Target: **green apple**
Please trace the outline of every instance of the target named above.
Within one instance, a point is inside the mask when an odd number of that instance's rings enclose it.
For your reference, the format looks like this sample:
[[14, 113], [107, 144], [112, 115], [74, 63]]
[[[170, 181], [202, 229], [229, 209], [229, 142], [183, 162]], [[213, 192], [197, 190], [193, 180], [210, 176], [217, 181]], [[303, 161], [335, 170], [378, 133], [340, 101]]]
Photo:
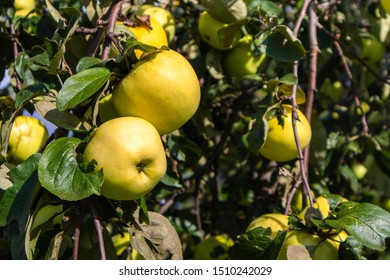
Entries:
[[222, 58], [222, 64], [224, 69], [229, 76], [234, 77], [239, 79], [246, 75], [254, 74], [258, 73], [259, 69], [265, 60], [267, 56], [264, 54], [256, 53], [252, 35], [248, 34], [241, 38], [238, 42], [236, 46], [229, 50], [225, 52]]
[[362, 48], [361, 50], [360, 57], [370, 64], [373, 64], [377, 62], [381, 59], [383, 58], [385, 51], [385, 46], [373, 35], [367, 32], [361, 32], [359, 35], [361, 40]]
[[218, 50], [226, 50], [230, 49], [236, 45], [241, 37], [242, 37], [240, 29], [235, 28], [230, 32], [223, 32], [223, 37], [220, 31], [229, 25], [212, 17], [207, 11], [203, 11], [200, 15], [198, 23], [198, 30], [202, 40], [212, 47]]
[[140, 15], [148, 15], [152, 17], [162, 26], [165, 31], [168, 41], [169, 45], [173, 40], [175, 35], [176, 29], [175, 20], [173, 14], [168, 10], [158, 6], [148, 5], [142, 5], [139, 9], [137, 13]]
[[155, 126], [161, 135], [166, 134], [178, 129], [183, 125], [195, 114], [200, 102], [200, 86], [198, 78], [194, 70], [191, 65], [184, 56], [173, 50], [162, 50], [162, 51], [151, 53], [141, 59], [132, 69], [114, 88], [112, 99], [115, 109], [119, 116], [135, 116], [145, 119]]
[[16, 117], [12, 126], [8, 145], [7, 158], [10, 161], [16, 163], [20, 163], [24, 161], [32, 155], [40, 151], [40, 150], [49, 137], [47, 129], [43, 122], [38, 119], [34, 117], [26, 116], [19, 116]]
[[108, 198], [118, 200], [133, 200], [138, 199], [151, 191], [158, 183], [165, 174], [167, 166], [165, 151], [159, 134], [155, 128], [147, 121], [143, 119], [135, 117], [121, 117], [107, 121], [97, 128], [92, 138], [87, 144], [84, 154], [85, 161], [90, 162], [95, 159], [97, 163], [96, 169], [103, 169], [104, 177], [104, 182], [101, 188], [101, 194]]
[[194, 260], [222, 260], [228, 258], [228, 250], [234, 245], [234, 241], [230, 237], [225, 234], [221, 234], [217, 235], [210, 235], [208, 236], [195, 246], [194, 251]]

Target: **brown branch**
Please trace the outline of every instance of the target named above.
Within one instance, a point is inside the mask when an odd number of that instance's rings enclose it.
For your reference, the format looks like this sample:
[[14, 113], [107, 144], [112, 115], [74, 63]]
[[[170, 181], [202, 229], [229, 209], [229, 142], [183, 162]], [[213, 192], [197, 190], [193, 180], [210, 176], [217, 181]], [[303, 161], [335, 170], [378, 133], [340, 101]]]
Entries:
[[89, 204], [91, 212], [92, 212], [92, 216], [94, 223], [98, 239], [99, 248], [100, 252], [101, 260], [106, 260], [106, 256], [104, 243], [103, 234], [103, 228], [100, 221], [97, 216], [96, 210], [91, 200], [89, 200]]
[[[11, 22], [10, 27], [10, 31], [11, 39], [13, 43], [13, 53], [15, 60], [16, 60], [19, 54], [18, 45], [18, 41], [15, 29], [13, 24]], [[16, 81], [16, 87], [19, 92], [21, 90], [23, 86], [19, 76], [16, 70], [15, 69], [14, 77]]]
[[123, 1], [117, 1], [112, 7], [112, 9], [109, 16], [107, 30], [104, 45], [103, 51], [101, 56], [102, 60], [104, 60], [108, 59], [111, 45], [111, 43], [114, 39], [114, 34], [115, 26], [119, 13], [121, 10], [122, 5]]

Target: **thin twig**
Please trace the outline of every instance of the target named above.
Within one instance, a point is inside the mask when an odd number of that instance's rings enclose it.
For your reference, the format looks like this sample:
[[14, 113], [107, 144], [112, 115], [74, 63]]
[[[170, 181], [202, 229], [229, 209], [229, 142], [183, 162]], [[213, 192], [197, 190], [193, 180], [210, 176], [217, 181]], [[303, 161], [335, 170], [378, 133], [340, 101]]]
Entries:
[[98, 239], [99, 248], [101, 257], [101, 260], [106, 260], [105, 246], [104, 245], [103, 232], [102, 230], [103, 228], [99, 219], [98, 219], [96, 211], [94, 206], [91, 200], [90, 199], [89, 204], [92, 214], [92, 216], [94, 223]]
[[[310, 188], [306, 174], [306, 170], [304, 162], [304, 155], [301, 147], [299, 141], [298, 133], [296, 125], [296, 122], [298, 118], [297, 111], [298, 106], [296, 100], [296, 96], [297, 86], [298, 85], [294, 84], [292, 90], [292, 108], [293, 106], [292, 113], [292, 123], [294, 134], [295, 141], [298, 151], [299, 162], [301, 171], [300, 170], [300, 174], [303, 184], [303, 186], [306, 191], [309, 198], [309, 202], [311, 207], [313, 204], [313, 198], [310, 191]], [[305, 15], [312, 1], [310, 0], [306, 0], [301, 10], [300, 14], [293, 31], [295, 36], [297, 37], [300, 26]], [[299, 62], [294, 60], [293, 69], [293, 73], [298, 79], [298, 70]]]
[[344, 68], [347, 76], [350, 79], [352, 92], [354, 97], [354, 102], [357, 108], [361, 108], [360, 109], [362, 113], [361, 115], [362, 129], [362, 135], [367, 136], [369, 132], [369, 127], [367, 122], [366, 115], [361, 105], [360, 99], [359, 98], [356, 94], [356, 92], [353, 80], [353, 76], [345, 57], [342, 49], [339, 42], [335, 40], [334, 45], [342, 62]]

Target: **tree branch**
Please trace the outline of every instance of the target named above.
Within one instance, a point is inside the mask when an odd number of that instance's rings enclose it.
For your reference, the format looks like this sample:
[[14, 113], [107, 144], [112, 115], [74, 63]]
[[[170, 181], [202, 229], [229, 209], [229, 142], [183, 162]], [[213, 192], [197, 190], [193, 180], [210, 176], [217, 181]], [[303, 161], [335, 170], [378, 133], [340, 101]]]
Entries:
[[94, 223], [98, 239], [99, 248], [101, 257], [101, 260], [106, 260], [105, 248], [104, 244], [103, 233], [103, 228], [100, 221], [97, 216], [96, 210], [91, 200], [89, 200], [89, 204], [91, 212], [92, 212], [92, 216]]

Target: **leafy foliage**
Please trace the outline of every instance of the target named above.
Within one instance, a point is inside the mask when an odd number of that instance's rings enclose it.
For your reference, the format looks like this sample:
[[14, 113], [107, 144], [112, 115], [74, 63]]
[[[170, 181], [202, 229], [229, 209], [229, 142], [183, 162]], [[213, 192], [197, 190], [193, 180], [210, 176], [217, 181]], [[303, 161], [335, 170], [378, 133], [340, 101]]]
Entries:
[[[2, 7], [0, 25], [2, 53], [0, 60], [0, 79], [5, 78], [0, 89], [1, 127], [0, 205], [0, 259], [119, 259], [111, 237], [117, 233], [130, 232], [132, 238], [127, 250], [136, 249], [143, 257], [152, 259], [193, 258], [193, 249], [205, 236], [226, 233], [236, 241], [230, 252], [231, 259], [275, 259], [285, 239], [287, 230], [270, 239], [271, 228], [257, 228], [248, 232], [244, 230], [253, 219], [265, 213], [284, 212], [290, 214], [289, 230], [300, 229], [326, 238], [336, 231], [345, 230], [350, 236], [340, 244], [339, 259], [390, 259], [388, 244], [390, 234], [390, 179], [389, 84], [387, 79], [389, 66], [390, 18], [378, 1], [275, 1], [259, 0], [145, 1], [170, 11], [174, 17], [176, 32], [174, 39], [168, 47], [184, 55], [196, 71], [202, 88], [202, 99], [196, 115], [176, 132], [161, 137], [169, 160], [167, 173], [153, 191], [137, 201], [116, 201], [100, 196], [100, 188], [104, 180], [104, 171], [93, 172], [93, 163], [84, 163], [82, 156], [84, 145], [101, 123], [99, 102], [111, 92], [116, 83], [130, 71], [137, 60], [134, 54], [136, 48], [150, 53], [160, 49], [140, 42], [128, 31], [120, 33], [113, 25], [118, 16], [127, 17], [126, 24], [132, 24], [141, 1], [36, 1], [37, 7], [26, 16], [20, 16], [13, 6], [15, 1], [6, 1]], [[258, 153], [266, 138], [269, 129], [266, 120], [283, 103], [296, 104], [311, 120], [313, 137], [304, 158], [282, 163], [267, 160]], [[218, 38], [228, 42], [238, 31], [254, 38], [253, 53], [265, 54], [266, 58], [257, 72], [238, 79], [227, 75], [223, 61], [226, 52], [214, 49], [201, 39], [197, 26], [199, 15], [205, 9], [228, 25], [218, 32]], [[31, 114], [42, 119], [52, 127], [49, 140], [40, 151], [18, 166], [8, 161], [9, 139], [14, 118], [21, 114]], [[303, 174], [307, 176], [308, 184], [315, 197], [326, 195], [330, 205], [329, 214], [325, 219], [317, 208], [310, 208], [304, 220], [299, 217], [300, 211], [311, 202], [293, 203], [300, 192], [307, 199]], [[368, 53], [385, 53], [379, 60], [367, 57], [361, 35], [376, 37], [382, 49], [372, 50]], [[33, 228], [39, 212], [45, 206], [62, 208]], [[363, 167], [363, 173], [357, 174], [356, 163]], [[160, 77], [150, 77], [151, 83]]]

